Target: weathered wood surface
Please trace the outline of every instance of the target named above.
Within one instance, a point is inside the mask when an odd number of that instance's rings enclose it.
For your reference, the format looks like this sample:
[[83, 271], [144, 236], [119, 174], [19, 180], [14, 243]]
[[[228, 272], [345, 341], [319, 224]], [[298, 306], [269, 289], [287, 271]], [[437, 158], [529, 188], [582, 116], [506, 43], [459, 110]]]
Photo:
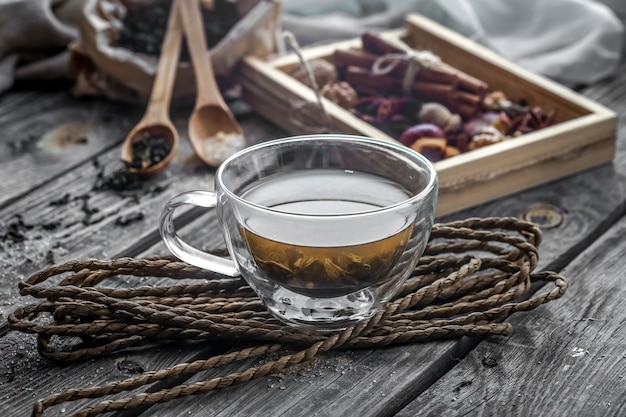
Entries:
[[50, 92], [44, 94], [33, 92], [23, 92], [15, 94], [6, 94], [0, 102], [0, 162], [2, 166], [2, 181], [0, 185], [0, 207], [34, 189], [63, 173], [80, 166], [93, 157], [118, 144], [129, 129], [133, 114], [139, 114], [140, 109], [124, 105], [97, 100], [76, 100], [66, 93]]
[[513, 315], [509, 320], [515, 328], [514, 334], [505, 338], [487, 338], [474, 349], [453, 369], [400, 412], [397, 417], [446, 415], [453, 416], [626, 416], [626, 261], [626, 240], [622, 239], [626, 231], [626, 218], [622, 218], [618, 223], [566, 267], [563, 272], [569, 279], [570, 286], [565, 298], [524, 315]]
[[[53, 231], [35, 227], [25, 231], [26, 239], [22, 242], [1, 242], [0, 255], [3, 270], [0, 274], [0, 313], [4, 316], [16, 306], [29, 301], [17, 296], [17, 282], [49, 264], [48, 250], [56, 262], [85, 257], [110, 258], [121, 256], [139, 256], [165, 252], [156, 232], [157, 217], [164, 202], [179, 191], [212, 185], [211, 170], [191, 168], [183, 160], [164, 176], [146, 184], [138, 203], [135, 197], [118, 195], [109, 191], [92, 191], [98, 169], [91, 161], [95, 156], [108, 173], [118, 167], [119, 151], [117, 146], [123, 135], [102, 150], [95, 148], [75, 159], [71, 155], [55, 164], [54, 171], [43, 171], [5, 201], [0, 211], [0, 225], [15, 221], [17, 213], [29, 225], [61, 222]], [[437, 386], [456, 387], [454, 375], [473, 354], [472, 349], [478, 341], [463, 339], [381, 349], [327, 354], [308, 369], [292, 374], [264, 379], [236, 387], [153, 407], [143, 412], [145, 416], [203, 415], [360, 415], [383, 416], [420, 410], [401, 410], [424, 392], [432, 394], [432, 403], [449, 398]], [[540, 253], [542, 266], [557, 269], [566, 266], [624, 214], [626, 207], [626, 186], [623, 147], [626, 140], [621, 132], [615, 163], [442, 219], [476, 216], [519, 216], [535, 203], [550, 203], [565, 214], [561, 226], [545, 231]], [[0, 409], [8, 415], [27, 415], [33, 400], [63, 389], [127, 377], [115, 362], [122, 358], [141, 365], [147, 371], [212, 353], [206, 349], [166, 346], [161, 349], [128, 353], [64, 367], [39, 359], [32, 338], [9, 331], [4, 320], [0, 326]], [[624, 115], [626, 110], [624, 74], [615, 79], [587, 90], [585, 94]], [[91, 224], [81, 222], [85, 217], [81, 199], [71, 201], [65, 206], [49, 206], [50, 200], [69, 194], [76, 197], [89, 193], [88, 203], [101, 208], [103, 219]], [[196, 226], [215, 219], [211, 213], [200, 217], [182, 230], [192, 240], [202, 245], [218, 244], [219, 238]], [[10, 111], [28, 114], [28, 106], [34, 106], [36, 93], [16, 93], [0, 103], [11, 101]], [[278, 136], [282, 133], [253, 117], [245, 128], [260, 140]], [[476, 352], [490, 351], [485, 343], [502, 344], [502, 358], [508, 357], [507, 338], [495, 338], [478, 344]], [[143, 219], [123, 227], [116, 223], [118, 216], [143, 211]], [[36, 166], [36, 161], [23, 157], [20, 172], [0, 168], [3, 179]], [[79, 405], [57, 406], [49, 415], [66, 415]], [[572, 292], [552, 308], [565, 304], [575, 311]], [[0, 123], [9, 129], [11, 117], [0, 114]], [[554, 310], [543, 307], [532, 314], [540, 317]], [[183, 116], [174, 119], [183, 131], [185, 125]], [[9, 137], [0, 134], [0, 146], [6, 146]], [[54, 129], [57, 120], [48, 120], [45, 128]], [[116, 127], [132, 125], [132, 116]], [[512, 320], [524, 320], [531, 315], [522, 315]], [[444, 415], [458, 404], [449, 404]], [[469, 352], [467, 358], [458, 365], [459, 359]], [[589, 279], [589, 274], [581, 274], [579, 279]], [[215, 373], [207, 373], [200, 378], [208, 378]], [[45, 97], [54, 102], [54, 95]]]

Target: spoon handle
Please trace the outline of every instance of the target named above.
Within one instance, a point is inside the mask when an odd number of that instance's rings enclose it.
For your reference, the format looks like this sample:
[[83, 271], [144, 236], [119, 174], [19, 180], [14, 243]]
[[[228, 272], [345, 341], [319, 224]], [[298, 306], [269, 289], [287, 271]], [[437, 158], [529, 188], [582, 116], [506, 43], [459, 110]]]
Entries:
[[208, 50], [205, 37], [203, 24], [200, 12], [200, 5], [198, 0], [184, 0], [181, 5], [180, 12], [183, 24], [183, 28], [190, 53], [194, 69], [196, 81], [196, 106], [208, 104], [218, 104], [224, 108], [225, 103], [217, 85]]
[[169, 109], [180, 53], [182, 37], [182, 25], [179, 18], [181, 2], [186, 4], [187, 0], [173, 0], [168, 19], [166, 33], [163, 42], [151, 93], [149, 104], [144, 117], [147, 121], [157, 122], [165, 120], [169, 120]]

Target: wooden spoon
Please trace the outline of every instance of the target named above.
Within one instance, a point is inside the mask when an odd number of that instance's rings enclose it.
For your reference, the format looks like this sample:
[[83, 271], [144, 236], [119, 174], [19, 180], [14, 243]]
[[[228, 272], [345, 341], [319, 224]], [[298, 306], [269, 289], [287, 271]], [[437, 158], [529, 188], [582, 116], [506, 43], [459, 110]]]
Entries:
[[[169, 116], [169, 110], [173, 87], [180, 53], [182, 37], [182, 25], [179, 17], [181, 0], [173, 0], [168, 20], [166, 33], [164, 38], [150, 97], [146, 110], [142, 118], [126, 137], [122, 147], [122, 161], [128, 164], [128, 171], [147, 176], [156, 175], [165, 169], [172, 160], [179, 142], [179, 135]], [[145, 167], [130, 167], [134, 157], [133, 150], [133, 143], [154, 135], [163, 136], [170, 147], [168, 154], [158, 162], [154, 164], [147, 162]], [[187, 0], [181, 1], [185, 4]]]
[[188, 135], [193, 148], [198, 157], [210, 166], [217, 166], [230, 156], [246, 146], [246, 141], [242, 129], [222, 97], [216, 81], [206, 43], [203, 24], [201, 17], [198, 0], [184, 0], [180, 6], [180, 12], [182, 19], [184, 30], [194, 69], [196, 81], [196, 103], [188, 123]]

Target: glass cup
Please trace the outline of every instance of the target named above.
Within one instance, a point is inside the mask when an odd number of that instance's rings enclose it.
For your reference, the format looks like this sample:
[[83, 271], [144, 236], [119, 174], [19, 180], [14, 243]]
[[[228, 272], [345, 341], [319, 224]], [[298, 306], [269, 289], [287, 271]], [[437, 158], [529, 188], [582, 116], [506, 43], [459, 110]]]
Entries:
[[[341, 329], [372, 316], [396, 293], [415, 267], [426, 246], [434, 220], [438, 188], [436, 170], [424, 156], [402, 145], [364, 137], [333, 134], [292, 137], [269, 141], [244, 149], [222, 163], [215, 174], [215, 191], [190, 191], [176, 196], [167, 203], [161, 215], [160, 231], [165, 244], [179, 259], [204, 269], [230, 276], [242, 276], [276, 318], [288, 324], [323, 330]], [[177, 235], [173, 221], [175, 208], [187, 204], [216, 209], [231, 259], [221, 258], [204, 252], [186, 243]]]

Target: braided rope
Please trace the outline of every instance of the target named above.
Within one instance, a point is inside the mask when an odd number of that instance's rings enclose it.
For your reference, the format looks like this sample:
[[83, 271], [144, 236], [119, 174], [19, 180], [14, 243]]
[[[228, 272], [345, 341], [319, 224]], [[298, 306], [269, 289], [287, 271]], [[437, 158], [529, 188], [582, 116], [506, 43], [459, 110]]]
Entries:
[[[76, 417], [89, 417], [104, 413], [165, 402], [172, 399], [206, 392], [282, 372], [312, 360], [320, 353], [335, 349], [369, 348], [470, 335], [506, 335], [512, 331], [511, 325], [502, 321], [511, 314], [530, 310], [562, 296], [567, 286], [565, 279], [554, 272], [532, 273], [537, 264], [541, 231], [533, 224], [514, 218], [472, 219], [434, 225], [430, 241], [420, 262], [394, 299], [370, 319], [341, 331], [325, 333], [285, 326], [270, 315], [250, 288], [240, 279], [224, 278], [167, 257], [140, 259], [124, 258], [111, 261], [88, 260], [72, 261], [43, 270], [20, 284], [20, 294], [44, 300], [16, 309], [7, 319], [14, 330], [38, 335], [38, 350], [43, 357], [59, 361], [76, 361], [108, 354], [122, 349], [167, 339], [213, 340], [231, 341], [240, 345], [249, 342], [255, 346], [168, 368], [96, 387], [72, 389], [40, 399], [34, 404], [32, 416], [39, 417], [51, 406], [80, 399], [101, 398], [179, 376], [187, 376], [242, 360], [278, 354], [278, 359], [212, 379], [114, 400], [103, 400], [72, 415]], [[201, 280], [201, 283], [123, 288], [100, 286], [103, 282], [121, 276], [164, 277], [180, 280]], [[54, 339], [77, 337], [88, 343], [74, 346], [70, 351], [55, 349]], [[533, 282], [551, 282], [552, 289], [520, 301]], [[58, 283], [47, 282], [56, 276]]]

